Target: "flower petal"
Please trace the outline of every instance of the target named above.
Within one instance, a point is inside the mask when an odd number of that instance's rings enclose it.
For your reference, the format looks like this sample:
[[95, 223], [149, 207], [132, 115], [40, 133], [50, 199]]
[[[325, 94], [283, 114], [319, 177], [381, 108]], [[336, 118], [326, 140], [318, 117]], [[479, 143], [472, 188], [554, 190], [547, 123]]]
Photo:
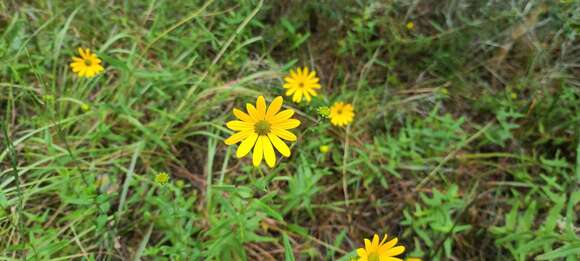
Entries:
[[273, 116], [270, 120], [272, 124], [282, 121], [284, 121], [292, 117], [295, 112], [291, 109], [287, 109]]
[[252, 148], [255, 144], [258, 137], [259, 136], [255, 133], [253, 133], [243, 141], [242, 142], [238, 148], [236, 153], [236, 157], [241, 158], [248, 154]]
[[264, 157], [267, 164], [270, 168], [274, 168], [276, 161], [276, 155], [271, 142], [270, 141], [267, 136], [263, 135], [259, 138], [263, 140], [262, 141]]
[[258, 138], [254, 147], [253, 154], [253, 164], [255, 167], [259, 166], [262, 160], [263, 156], [263, 148], [262, 139], [260, 138]]
[[226, 126], [230, 129], [237, 131], [239, 131], [250, 130], [254, 128], [254, 124], [252, 123], [241, 121], [233, 120], [235, 121], [231, 121], [227, 122]]
[[255, 122], [259, 121], [260, 119], [256, 108], [251, 104], [247, 103], [246, 106], [246, 108], [250, 116], [253, 120]]
[[259, 119], [264, 119], [264, 118], [266, 114], [266, 104], [265, 100], [263, 96], [259, 96], [257, 99], [256, 103], [256, 107], [258, 115]]
[[278, 113], [282, 107], [283, 99], [280, 95], [273, 100], [268, 108], [266, 115], [266, 119], [269, 119]]
[[356, 252], [358, 256], [358, 257], [362, 258], [366, 258], [367, 256], [367, 254], [364, 248], [358, 248], [356, 251]]
[[371, 250], [372, 245], [370, 240], [365, 238], [364, 240], [365, 248], [365, 249], [370, 250]]
[[385, 252], [392, 248], [397, 244], [398, 240], [398, 238], [394, 237], [396, 238], [394, 238], [386, 243], [380, 246], [380, 248], [379, 248], [381, 252]]
[[271, 132], [275, 135], [283, 139], [290, 141], [296, 141], [297, 139], [297, 137], [292, 133], [286, 130], [282, 129], [272, 128]]
[[372, 247], [374, 248], [378, 248], [379, 244], [379, 236], [376, 234], [374, 234], [372, 241]]
[[300, 125], [300, 121], [296, 119], [288, 119], [288, 120], [276, 122], [275, 124], [272, 124], [272, 127], [282, 129], [292, 129], [297, 127]]
[[403, 246], [397, 246], [395, 247], [390, 249], [384, 253], [385, 255], [390, 256], [395, 256], [400, 254], [404, 252], [405, 251], [405, 247]]
[[304, 92], [300, 89], [296, 89], [296, 90], [292, 98], [293, 101], [298, 103], [299, 102], [301, 101], [302, 97], [302, 92]]
[[257, 121], [254, 121], [252, 117], [244, 112], [241, 111], [241, 110], [234, 108], [233, 110], [233, 114], [239, 119], [242, 121], [251, 123], [255, 123]]
[[250, 136], [253, 132], [254, 131], [243, 131], [234, 134], [224, 141], [226, 143], [224, 144], [230, 145], [235, 144]]
[[269, 133], [268, 136], [271, 142], [276, 149], [285, 157], [289, 157], [291, 154], [290, 148], [277, 136], [271, 133]]

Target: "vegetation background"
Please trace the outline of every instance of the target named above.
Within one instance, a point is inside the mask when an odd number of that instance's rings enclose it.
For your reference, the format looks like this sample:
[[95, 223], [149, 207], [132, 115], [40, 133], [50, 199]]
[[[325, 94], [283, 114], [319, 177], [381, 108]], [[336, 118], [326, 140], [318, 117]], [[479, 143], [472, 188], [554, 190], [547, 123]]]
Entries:
[[[292, 1], [90, 0], [4, 0], [0, 4], [0, 260], [351, 260], [365, 239], [375, 233], [396, 236], [407, 249], [405, 256], [436, 260], [578, 260], [580, 255], [580, 137], [580, 5], [579, 1], [493, 0]], [[275, 168], [254, 169], [249, 158], [238, 160], [222, 140], [230, 134], [224, 123], [232, 118], [231, 109], [255, 100], [260, 93], [270, 98], [283, 94], [282, 77], [295, 66], [307, 66], [317, 71], [322, 83], [321, 97], [308, 105], [285, 102], [297, 110], [302, 125], [290, 159], [282, 159]], [[107, 72], [93, 79], [80, 79], [70, 71], [69, 64], [78, 47], [91, 48], [102, 58]], [[316, 108], [339, 100], [354, 103], [357, 116], [347, 129], [333, 127], [316, 113]], [[164, 186], [155, 182], [156, 173], [169, 172], [171, 181]], [[319, 152], [320, 145], [331, 145], [328, 153]]]

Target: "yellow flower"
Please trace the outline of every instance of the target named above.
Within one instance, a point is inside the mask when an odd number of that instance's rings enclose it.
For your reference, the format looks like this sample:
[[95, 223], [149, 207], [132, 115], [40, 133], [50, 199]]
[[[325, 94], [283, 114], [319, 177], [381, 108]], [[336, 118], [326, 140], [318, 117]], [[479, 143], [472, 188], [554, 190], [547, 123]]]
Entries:
[[100, 65], [101, 61], [95, 54], [91, 53], [89, 49], [85, 48], [86, 49], [78, 48], [81, 57], [72, 57], [72, 63], [70, 63], [70, 67], [74, 73], [81, 77], [93, 77], [105, 69]]
[[289, 157], [291, 153], [289, 147], [281, 140], [294, 141], [298, 138], [293, 134], [287, 130], [294, 129], [300, 125], [300, 121], [291, 118], [295, 111], [291, 109], [287, 109], [280, 112], [283, 102], [283, 98], [279, 96], [275, 98], [267, 109], [265, 100], [263, 96], [258, 96], [255, 108], [252, 104], [246, 104], [247, 113], [234, 108], [233, 113], [239, 120], [230, 121], [225, 125], [229, 128], [237, 132], [224, 141], [228, 145], [235, 144], [241, 142], [236, 153], [237, 158], [241, 158], [248, 154], [253, 147], [253, 165], [258, 167], [264, 157], [268, 167], [274, 167], [276, 162], [275, 148], [285, 157]]
[[354, 109], [352, 105], [347, 103], [340, 102], [336, 102], [330, 109], [330, 114], [329, 116], [332, 124], [340, 127], [345, 126], [351, 123], [354, 117]]
[[155, 177], [155, 182], [161, 185], [164, 185], [168, 183], [169, 179], [169, 175], [165, 172], [159, 172]]
[[325, 154], [326, 153], [330, 150], [330, 146], [328, 145], [321, 145], [319, 148], [320, 152]]
[[415, 29], [414, 28], [414, 24], [411, 20], [411, 22], [409, 22], [406, 24], [406, 28], [409, 30]]
[[395, 246], [399, 240], [396, 237], [393, 239], [385, 243], [387, 236], [386, 234], [383, 239], [379, 244], [379, 237], [376, 233], [372, 239], [372, 243], [369, 239], [364, 239], [365, 247], [357, 249], [356, 251], [358, 255], [358, 261], [401, 261], [403, 260], [394, 256], [402, 254], [405, 250], [405, 246]]
[[316, 71], [311, 71], [306, 67], [302, 68], [304, 69], [299, 68], [296, 70], [291, 70], [289, 76], [285, 77], [285, 83], [283, 87], [288, 90], [286, 92], [286, 96], [292, 96], [292, 100], [297, 103], [301, 102], [303, 97], [307, 102], [311, 101], [312, 97], [317, 96], [316, 89], [320, 89], [319, 78], [316, 77]]

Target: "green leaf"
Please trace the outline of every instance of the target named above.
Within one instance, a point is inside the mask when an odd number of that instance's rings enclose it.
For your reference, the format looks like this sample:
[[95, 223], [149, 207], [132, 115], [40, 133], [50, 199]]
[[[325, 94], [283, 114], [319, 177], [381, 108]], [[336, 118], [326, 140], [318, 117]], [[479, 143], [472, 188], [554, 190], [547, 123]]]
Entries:
[[289, 239], [286, 233], [285, 232], [281, 235], [283, 235], [284, 253], [285, 259], [287, 261], [295, 261], [295, 257], [294, 256], [292, 247], [289, 241]]
[[558, 258], [574, 256], [575, 255], [580, 255], [580, 242], [577, 243], [569, 244], [552, 251], [536, 257], [536, 260], [549, 260]]

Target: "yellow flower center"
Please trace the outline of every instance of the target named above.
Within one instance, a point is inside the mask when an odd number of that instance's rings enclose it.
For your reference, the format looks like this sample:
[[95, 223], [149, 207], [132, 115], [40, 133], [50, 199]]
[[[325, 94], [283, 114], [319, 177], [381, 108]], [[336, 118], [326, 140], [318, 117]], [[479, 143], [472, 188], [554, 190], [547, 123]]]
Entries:
[[84, 63], [86, 66], [91, 66], [92, 65], [92, 61], [90, 59], [86, 59], [85, 58]]
[[271, 124], [268, 122], [264, 120], [261, 120], [254, 124], [254, 126], [255, 132], [259, 135], [267, 135], [271, 130]]
[[372, 254], [371, 252], [368, 256], [368, 261], [380, 261], [380, 257], [378, 253], [374, 252]]

